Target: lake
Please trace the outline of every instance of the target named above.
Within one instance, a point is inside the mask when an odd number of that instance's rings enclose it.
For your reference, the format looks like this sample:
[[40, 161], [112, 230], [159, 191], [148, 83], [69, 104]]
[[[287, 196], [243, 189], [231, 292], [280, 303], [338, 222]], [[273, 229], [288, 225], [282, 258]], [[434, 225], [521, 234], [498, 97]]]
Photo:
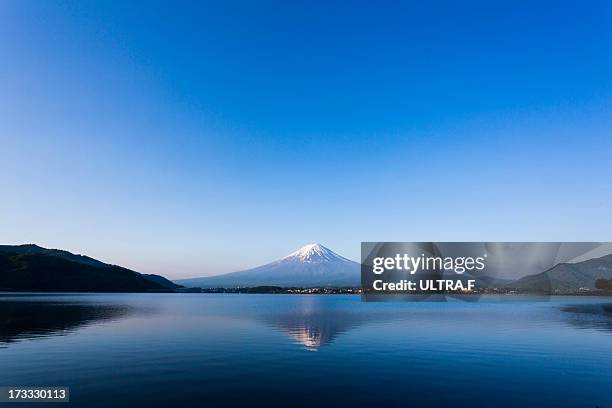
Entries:
[[114, 294], [0, 294], [0, 386], [70, 386], [73, 406], [227, 406], [234, 403], [249, 406], [286, 406], [439, 407], [454, 406], [493, 407], [612, 407], [612, 314], [603, 308], [612, 298], [576, 297], [553, 297], [546, 299], [504, 296], [483, 296], [478, 301], [367, 303], [352, 295]]

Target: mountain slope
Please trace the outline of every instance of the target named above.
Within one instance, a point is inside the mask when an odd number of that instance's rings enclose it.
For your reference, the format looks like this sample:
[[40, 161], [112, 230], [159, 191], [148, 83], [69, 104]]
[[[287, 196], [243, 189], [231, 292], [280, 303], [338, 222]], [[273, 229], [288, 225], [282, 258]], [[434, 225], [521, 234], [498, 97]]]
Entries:
[[187, 279], [175, 281], [181, 285], [207, 288], [216, 287], [248, 287], [265, 285], [287, 287], [321, 287], [326, 286], [341, 287], [346, 286], [355, 287], [360, 285], [360, 265], [339, 255], [319, 244], [309, 244], [281, 259], [271, 263], [251, 269], [216, 276]]
[[528, 275], [509, 284], [509, 287], [526, 290], [549, 291], [553, 290], [568, 291], [577, 290], [581, 288], [595, 289], [595, 281], [598, 279], [608, 279], [612, 278], [612, 254], [576, 263], [561, 263], [548, 270], [538, 274]]
[[52, 256], [65, 259], [71, 261], [93, 266], [100, 267], [110, 266], [110, 265], [89, 257], [82, 255], [74, 254], [64, 250], [44, 248], [34, 244], [25, 244], [23, 245], [0, 245], [0, 252], [11, 252], [19, 254], [42, 255]]
[[21, 245], [15, 246], [1, 245], [0, 250], [0, 290], [7, 291], [75, 291], [98, 292], [135, 292], [171, 290], [180, 287], [163, 277], [156, 275], [146, 275], [121, 267], [107, 264], [89, 257], [73, 254], [66, 251], [42, 248], [36, 245]]
[[141, 274], [143, 273], [139, 274], [145, 279], [160, 285], [165, 288], [167, 289], [171, 289], [171, 290], [183, 288], [183, 286], [179, 285], [160, 275], [152, 274]]

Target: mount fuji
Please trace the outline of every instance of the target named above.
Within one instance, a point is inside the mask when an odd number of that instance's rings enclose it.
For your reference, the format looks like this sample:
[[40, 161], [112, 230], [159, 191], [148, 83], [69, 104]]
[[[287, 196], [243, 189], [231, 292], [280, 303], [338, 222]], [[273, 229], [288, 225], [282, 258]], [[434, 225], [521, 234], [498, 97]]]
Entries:
[[317, 243], [305, 246], [279, 260], [251, 269], [214, 276], [177, 280], [179, 284], [190, 287], [214, 288], [219, 287], [229, 288], [234, 287], [274, 286], [289, 287], [356, 287], [360, 285], [360, 265], [335, 253], [329, 249]]

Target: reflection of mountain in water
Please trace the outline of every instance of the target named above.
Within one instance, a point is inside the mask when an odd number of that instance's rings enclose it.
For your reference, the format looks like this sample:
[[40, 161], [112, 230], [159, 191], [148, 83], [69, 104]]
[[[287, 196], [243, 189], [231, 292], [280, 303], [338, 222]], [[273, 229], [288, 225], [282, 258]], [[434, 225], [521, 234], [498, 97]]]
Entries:
[[318, 351], [320, 347], [331, 343], [340, 335], [358, 327], [369, 321], [378, 320], [385, 320], [385, 316], [339, 310], [331, 310], [320, 307], [302, 307], [287, 313], [268, 315], [262, 318], [265, 322], [278, 328], [294, 339], [296, 343], [303, 345], [307, 350], [314, 351]]
[[100, 322], [113, 320], [122, 318], [134, 311], [132, 307], [125, 305], [115, 305], [73, 302], [41, 301], [18, 301], [9, 300], [0, 302], [0, 344], [9, 343], [26, 339], [31, 339], [59, 335], [66, 335], [81, 327]]
[[571, 305], [563, 307], [561, 311], [568, 313], [567, 320], [571, 325], [580, 329], [594, 329], [606, 331], [612, 331], [612, 304], [587, 304]]
[[367, 319], [355, 314], [346, 312], [325, 313], [316, 311], [307, 313], [293, 313], [267, 316], [265, 320], [269, 323], [277, 327], [286, 333], [309, 350], [316, 351], [323, 345], [333, 342], [337, 336], [359, 326]]

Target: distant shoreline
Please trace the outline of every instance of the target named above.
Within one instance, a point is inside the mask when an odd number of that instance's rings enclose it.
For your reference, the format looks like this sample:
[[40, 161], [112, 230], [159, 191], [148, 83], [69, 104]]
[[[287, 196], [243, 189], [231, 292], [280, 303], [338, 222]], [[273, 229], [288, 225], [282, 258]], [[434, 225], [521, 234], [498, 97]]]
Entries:
[[399, 295], [403, 296], [410, 295], [496, 295], [519, 296], [537, 295], [542, 296], [572, 296], [595, 297], [612, 297], [612, 291], [606, 291], [592, 290], [586, 291], [564, 292], [557, 291], [553, 292], [520, 291], [514, 290], [493, 290], [489, 289], [466, 292], [377, 292], [364, 293], [361, 288], [293, 288], [271, 287], [258, 287], [248, 288], [245, 287], [241, 288], [208, 288], [204, 289], [196, 288], [189, 288], [185, 290], [136, 292], [128, 291], [123, 292], [117, 291], [110, 292], [86, 291], [37, 291], [15, 290], [0, 290], [0, 295], [13, 294], [173, 294], [192, 294], [196, 293], [201, 294], [268, 294], [272, 295], [279, 294], [304, 295], [390, 295], [388, 296]]
[[612, 292], [608, 291], [599, 291], [595, 290], [589, 291], [562, 292], [558, 291], [550, 292], [525, 291], [511, 290], [493, 290], [487, 289], [468, 292], [456, 291], [402, 292], [374, 292], [366, 293], [360, 288], [347, 289], [327, 288], [280, 288], [276, 290], [259, 290], [256, 288], [216, 288], [212, 289], [202, 289], [200, 293], [207, 294], [221, 294], [225, 293], [230, 294], [320, 294], [327, 294], [374, 295], [506, 295], [510, 296], [533, 295], [562, 296], [591, 296], [595, 297], [608, 296], [612, 296]]

